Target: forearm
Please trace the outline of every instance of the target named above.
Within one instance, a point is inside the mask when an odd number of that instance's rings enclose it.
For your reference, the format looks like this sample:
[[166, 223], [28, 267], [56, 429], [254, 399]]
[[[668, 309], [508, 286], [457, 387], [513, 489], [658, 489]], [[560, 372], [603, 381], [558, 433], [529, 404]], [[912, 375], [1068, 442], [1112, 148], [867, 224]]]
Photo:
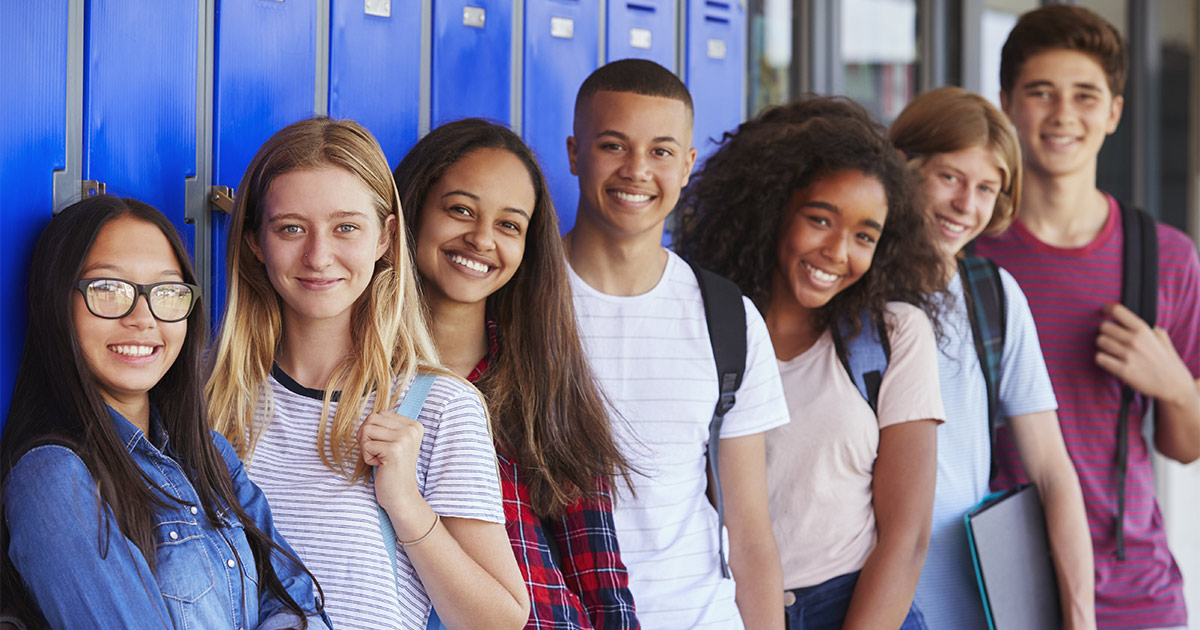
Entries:
[[772, 531], [767, 527], [764, 535], [750, 544], [730, 549], [730, 567], [736, 583], [736, 602], [746, 630], [771, 629], [781, 630], [785, 627], [782, 576], [779, 556]]
[[1155, 443], [1157, 448], [1163, 455], [1186, 464], [1200, 458], [1200, 380], [1193, 382], [1191, 388], [1180, 387], [1177, 394], [1156, 399]]
[[1077, 478], [1073, 469], [1069, 468], [1058, 476], [1036, 483], [1044, 507], [1053, 561], [1056, 573], [1063, 616], [1063, 627], [1067, 630], [1090, 630], [1096, 628], [1094, 600], [1094, 572], [1093, 553], [1084, 505]]
[[929, 533], [928, 529], [903, 534], [899, 533], [889, 538], [880, 538], [863, 567], [854, 591], [843, 627], [847, 629], [877, 630], [884, 628], [899, 628], [909, 611], [928, 548]]
[[[403, 547], [442, 621], [448, 629], [485, 627], [518, 629], [525, 625], [529, 614], [529, 602], [502, 525], [464, 519], [444, 518], [429, 530], [435, 519], [435, 512], [423, 500], [405, 512], [403, 526], [396, 517], [389, 515], [401, 540], [416, 540], [426, 532], [409, 535], [409, 523], [424, 521], [428, 535], [420, 542]], [[464, 536], [455, 536], [452, 530], [459, 528], [475, 529], [489, 526], [498, 528], [504, 542], [503, 551], [512, 563], [512, 569], [518, 579], [502, 581], [497, 571], [490, 571], [468, 553], [460, 541]]]

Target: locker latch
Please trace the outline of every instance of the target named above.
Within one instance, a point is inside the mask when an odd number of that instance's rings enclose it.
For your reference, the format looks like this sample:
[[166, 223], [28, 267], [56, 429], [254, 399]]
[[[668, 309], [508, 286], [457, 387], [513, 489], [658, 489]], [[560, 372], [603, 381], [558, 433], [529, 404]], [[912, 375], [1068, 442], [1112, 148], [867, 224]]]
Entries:
[[233, 212], [234, 196], [235, 192], [232, 188], [225, 186], [212, 186], [210, 194], [210, 201], [216, 209], [231, 215]]
[[106, 193], [106, 183], [94, 180], [83, 180], [81, 183], [81, 198], [87, 198], [99, 195], [102, 195]]

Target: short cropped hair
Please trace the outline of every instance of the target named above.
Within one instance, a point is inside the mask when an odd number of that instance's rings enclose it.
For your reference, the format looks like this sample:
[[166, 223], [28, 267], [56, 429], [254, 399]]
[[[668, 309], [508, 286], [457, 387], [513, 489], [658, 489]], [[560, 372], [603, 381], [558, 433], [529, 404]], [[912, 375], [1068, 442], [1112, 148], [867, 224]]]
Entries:
[[1114, 26], [1089, 9], [1072, 5], [1051, 5], [1024, 13], [1010, 33], [1002, 49], [1000, 71], [1000, 85], [1003, 92], [1011, 94], [1017, 74], [1025, 61], [1036, 54], [1049, 50], [1068, 50], [1082, 53], [1094, 59], [1105, 73], [1110, 90], [1114, 96], [1123, 94], [1127, 73], [1126, 45]]
[[981, 147], [991, 154], [1002, 177], [992, 216], [984, 233], [999, 233], [1008, 227], [1015, 216], [1020, 197], [1022, 165], [1019, 141], [1006, 116], [982, 96], [956, 87], [942, 87], [920, 95], [905, 108], [893, 123], [889, 131], [889, 139], [909, 160], [910, 169], [918, 170], [934, 155]]
[[673, 73], [655, 62], [643, 59], [623, 59], [606, 64], [597, 69], [583, 82], [578, 92], [574, 110], [577, 118], [582, 107], [586, 106], [597, 92], [606, 91], [638, 94], [643, 96], [662, 97], [683, 102], [690, 117], [694, 115], [692, 98], [685, 84]]

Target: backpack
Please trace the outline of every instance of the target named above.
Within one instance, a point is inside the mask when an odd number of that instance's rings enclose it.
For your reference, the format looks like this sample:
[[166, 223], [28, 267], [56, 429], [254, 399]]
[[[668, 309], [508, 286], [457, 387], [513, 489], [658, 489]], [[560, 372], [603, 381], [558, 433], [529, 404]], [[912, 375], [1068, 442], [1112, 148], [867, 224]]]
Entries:
[[741, 291], [732, 281], [689, 262], [700, 288], [710, 340], [717, 369], [719, 394], [709, 426], [709, 436], [707, 444], [707, 458], [711, 476], [710, 489], [712, 493], [711, 499], [718, 516], [718, 551], [723, 578], [732, 578], [724, 548], [724, 511], [719, 469], [720, 430], [726, 413], [734, 406], [745, 369], [747, 349], [746, 341], [747, 331], [745, 308]]

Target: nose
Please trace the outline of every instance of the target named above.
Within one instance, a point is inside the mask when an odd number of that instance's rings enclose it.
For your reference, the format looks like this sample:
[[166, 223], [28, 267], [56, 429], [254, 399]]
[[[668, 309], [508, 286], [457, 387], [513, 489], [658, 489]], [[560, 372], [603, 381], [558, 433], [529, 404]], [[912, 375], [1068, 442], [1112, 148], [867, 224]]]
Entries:
[[622, 178], [634, 181], [644, 181], [649, 179], [649, 162], [646, 156], [640, 152], [636, 151], [630, 151], [624, 160], [618, 173]]
[[951, 204], [954, 209], [959, 212], [965, 212], [971, 205], [973, 198], [973, 193], [972, 186], [963, 182], [957, 188], [951, 200]]
[[844, 263], [847, 259], [847, 253], [848, 249], [847, 240], [853, 237], [849, 231], [844, 233], [838, 230], [831, 230], [823, 242], [821, 251], [822, 255], [832, 262], [839, 264]]
[[139, 329], [149, 329], [154, 327], [157, 321], [151, 312], [149, 306], [149, 297], [145, 295], [139, 295], [135, 298], [135, 302], [133, 310], [121, 320], [123, 324]]
[[477, 251], [489, 251], [495, 248], [494, 232], [492, 223], [484, 221], [478, 221], [473, 229], [464, 234], [464, 239], [471, 247]]
[[313, 234], [307, 239], [303, 263], [310, 269], [319, 270], [329, 266], [332, 261], [332, 250], [329, 244], [323, 236], [319, 234]]

